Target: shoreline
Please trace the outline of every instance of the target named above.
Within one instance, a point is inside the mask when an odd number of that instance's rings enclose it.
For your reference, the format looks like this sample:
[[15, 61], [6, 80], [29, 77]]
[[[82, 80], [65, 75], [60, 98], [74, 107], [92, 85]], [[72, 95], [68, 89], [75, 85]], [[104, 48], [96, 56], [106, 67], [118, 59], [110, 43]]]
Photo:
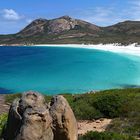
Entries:
[[115, 44], [105, 44], [105, 45], [103, 44], [93, 45], [77, 44], [45, 44], [33, 45], [30, 47], [61, 47], [68, 48], [66, 47], [72, 48], [76, 48], [89, 49], [100, 50], [109, 52], [118, 53], [127, 54], [131, 55], [140, 56], [140, 47], [136, 46], [136, 43], [126, 46]]
[[[83, 44], [37, 44], [25, 45], [17, 44], [9, 45], [10, 48], [10, 46], [12, 47], [16, 46], [14, 47], [59, 47], [63, 48], [61, 47], [68, 48], [74, 48], [89, 49], [99, 50], [104, 51], [116, 53], [122, 54], [126, 54], [135, 56], [139, 56], [140, 58], [140, 45], [139, 45], [136, 43], [131, 44], [126, 46], [127, 45], [123, 45], [116, 43], [112, 44], [87, 44], [89, 45]], [[8, 47], [8, 45], [4, 45], [0, 44], [0, 47], [4, 47], [4, 46]]]

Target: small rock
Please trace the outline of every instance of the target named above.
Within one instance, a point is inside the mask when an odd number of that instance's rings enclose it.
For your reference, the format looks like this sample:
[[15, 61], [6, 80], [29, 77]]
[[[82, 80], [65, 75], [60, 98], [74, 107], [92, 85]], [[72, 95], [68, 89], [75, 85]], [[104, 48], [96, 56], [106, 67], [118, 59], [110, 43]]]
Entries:
[[97, 120], [96, 123], [101, 123], [101, 121], [99, 120]]

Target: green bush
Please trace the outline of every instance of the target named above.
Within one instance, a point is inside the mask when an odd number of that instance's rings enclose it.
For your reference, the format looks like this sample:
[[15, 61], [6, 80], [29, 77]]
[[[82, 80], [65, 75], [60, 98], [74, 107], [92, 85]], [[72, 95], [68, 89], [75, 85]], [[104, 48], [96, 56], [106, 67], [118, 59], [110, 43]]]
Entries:
[[[134, 89], [120, 89], [101, 91], [94, 94], [79, 94], [72, 96], [74, 95], [68, 94], [63, 94], [63, 95], [68, 101], [74, 112], [77, 119], [90, 119], [88, 120], [96, 119], [104, 117], [108, 118], [123, 117], [129, 117], [133, 115], [134, 116], [139, 116], [140, 108], [140, 89], [138, 88]], [[5, 100], [6, 102], [10, 103], [16, 98], [20, 97], [22, 95], [20, 94], [12, 94], [10, 95], [6, 95]], [[48, 102], [51, 100], [52, 96], [49, 96], [45, 95], [46, 102]]]
[[88, 119], [89, 120], [101, 118], [103, 116], [100, 111], [96, 109], [96, 108], [92, 106], [88, 103], [83, 100], [80, 100], [76, 102], [73, 107], [74, 113], [76, 117], [76, 118], [81, 120], [82, 119]]
[[[78, 120], [89, 120], [101, 118], [105, 117], [108, 118], [113, 118], [113, 120], [111, 124], [107, 129], [107, 131], [114, 132], [136, 136], [140, 137], [140, 88], [135, 88], [131, 89], [118, 89], [102, 91], [96, 93], [90, 94], [79, 94], [75, 95], [67, 94], [63, 94], [63, 95], [68, 101], [75, 115]], [[6, 95], [5, 100], [6, 98], [6, 102], [10, 103], [16, 98], [21, 96], [21, 94], [13, 94], [11, 95]], [[46, 94], [45, 98], [48, 103], [51, 100], [52, 96], [47, 96]]]
[[119, 118], [113, 119], [113, 120], [109, 126], [108, 126], [106, 130], [112, 132], [114, 132], [126, 134], [133, 136], [135, 136], [139, 137], [140, 133], [140, 117], [136, 117], [134, 118]]
[[8, 103], [12, 103], [14, 99], [22, 97], [21, 96], [21, 94], [9, 94], [5, 96], [5, 102]]
[[94, 103], [95, 108], [98, 110], [100, 110], [101, 113], [104, 114], [105, 117], [110, 117], [112, 118], [117, 117], [122, 113], [121, 110], [122, 104], [124, 103], [124, 99], [122, 98], [121, 97], [119, 94], [104, 94], [104, 95], [97, 97], [96, 101]]
[[83, 136], [79, 137], [79, 140], [135, 140], [135, 138], [125, 135], [121, 135], [116, 133], [106, 132], [91, 132], [93, 131], [89, 132]]
[[6, 124], [8, 116], [8, 114], [3, 114], [1, 115], [0, 116], [0, 137], [1, 135], [1, 134], [5, 124]]

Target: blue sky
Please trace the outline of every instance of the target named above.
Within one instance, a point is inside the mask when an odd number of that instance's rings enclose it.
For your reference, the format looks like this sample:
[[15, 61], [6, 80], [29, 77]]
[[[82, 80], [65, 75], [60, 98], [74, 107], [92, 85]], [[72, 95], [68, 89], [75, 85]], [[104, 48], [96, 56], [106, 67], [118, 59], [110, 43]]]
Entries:
[[42, 18], [51, 19], [57, 17], [63, 16], [64, 15], [68, 15], [74, 18], [77, 18], [85, 20], [98, 25], [101, 26], [106, 26], [117, 23], [118, 22], [126, 20], [140, 20], [140, 0], [1, 0], [0, 3], [0, 34], [15, 33], [19, 31], [33, 20], [37, 18]]

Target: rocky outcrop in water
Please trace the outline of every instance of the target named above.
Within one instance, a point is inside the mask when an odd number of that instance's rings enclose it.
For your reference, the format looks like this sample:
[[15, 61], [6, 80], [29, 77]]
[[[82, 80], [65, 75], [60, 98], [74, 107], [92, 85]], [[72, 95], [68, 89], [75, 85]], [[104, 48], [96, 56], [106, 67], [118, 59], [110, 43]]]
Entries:
[[6, 128], [3, 133], [3, 139], [6, 140], [57, 140], [77, 140], [77, 127], [76, 120], [72, 111], [68, 103], [64, 97], [62, 96], [57, 96], [52, 99], [51, 103], [47, 104], [46, 105], [44, 97], [40, 94], [36, 92], [27, 92], [22, 95], [21, 99], [16, 99], [12, 104], [10, 108], [9, 113], [8, 120]]

